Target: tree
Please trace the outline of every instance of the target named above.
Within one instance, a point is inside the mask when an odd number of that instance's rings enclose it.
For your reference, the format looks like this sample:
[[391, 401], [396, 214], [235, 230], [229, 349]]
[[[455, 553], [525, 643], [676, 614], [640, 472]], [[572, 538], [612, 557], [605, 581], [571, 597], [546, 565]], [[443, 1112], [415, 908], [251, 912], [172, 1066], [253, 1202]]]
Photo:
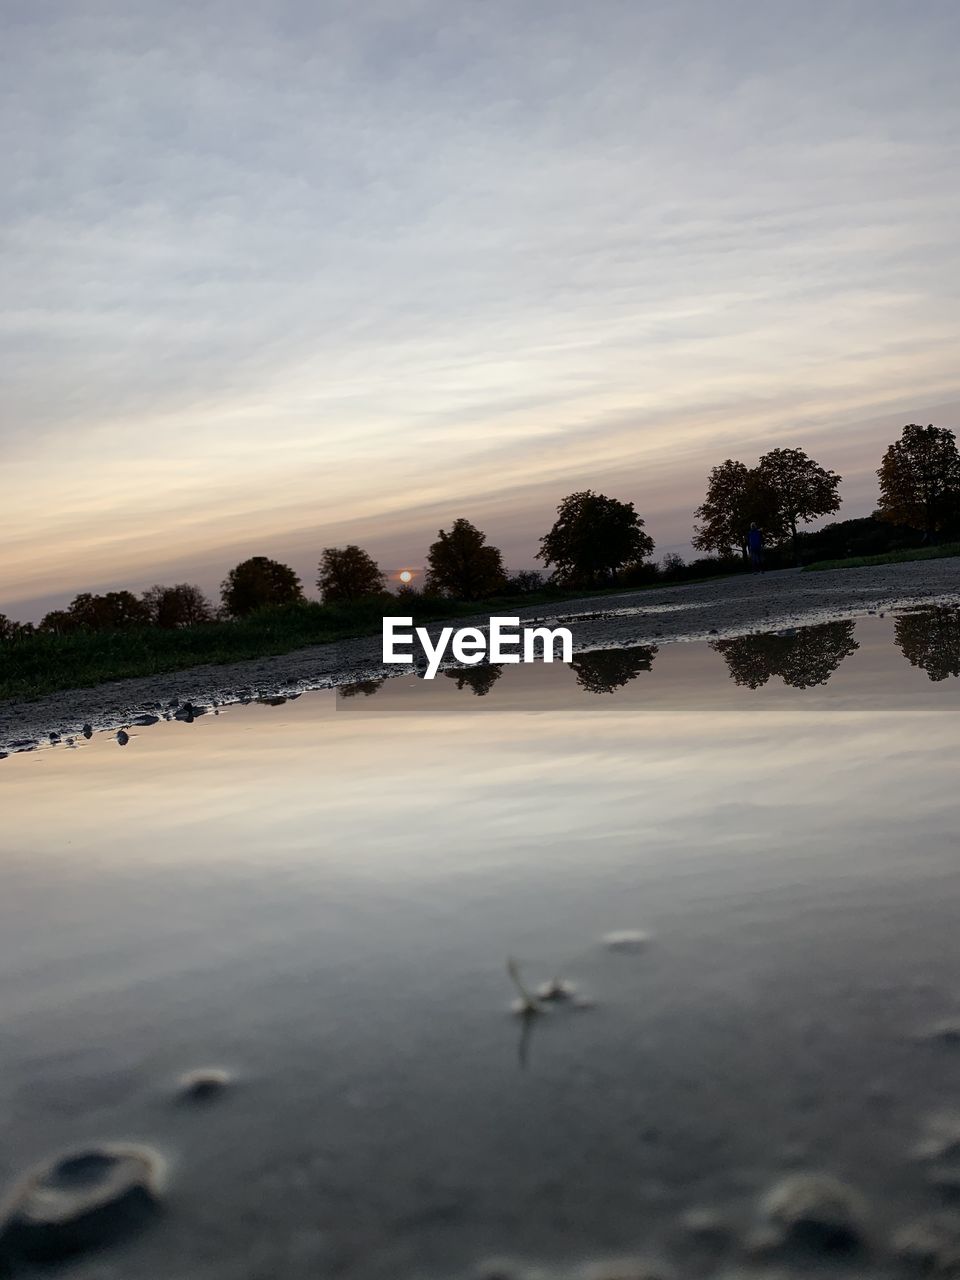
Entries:
[[299, 578], [290, 567], [264, 556], [256, 556], [242, 562], [232, 569], [221, 585], [221, 601], [225, 612], [234, 617], [244, 617], [264, 607], [304, 603], [304, 598]]
[[5, 641], [9, 641], [15, 638], [19, 631], [19, 624], [0, 612], [0, 642]]
[[878, 511], [879, 516], [893, 524], [906, 525], [921, 530], [927, 539], [960, 521], [960, 457], [953, 432], [945, 428], [909, 424], [904, 427], [900, 440], [887, 447], [878, 472], [881, 496]]
[[96, 631], [119, 630], [149, 625], [150, 619], [146, 606], [130, 591], [124, 590], [99, 595], [87, 592], [77, 595], [67, 608], [70, 624], [59, 629], [81, 628]]
[[353, 601], [363, 597], [379, 594], [384, 588], [384, 576], [379, 567], [369, 554], [358, 546], [352, 544], [342, 548], [327, 548], [323, 551], [318, 571], [317, 586], [321, 592], [324, 602]]
[[808, 457], [803, 450], [778, 448], [762, 456], [759, 461], [757, 471], [760, 484], [770, 492], [780, 524], [790, 533], [793, 553], [795, 560], [797, 555], [797, 525], [837, 511], [842, 503], [837, 491], [842, 477], [830, 470], [825, 469]]
[[624, 502], [587, 490], [570, 494], [557, 506], [558, 517], [551, 529], [541, 540], [537, 558], [555, 567], [555, 575], [563, 584], [592, 587], [604, 580], [608, 581], [625, 565], [640, 562], [654, 551], [654, 540], [644, 532], [644, 521], [636, 512], [632, 502]]
[[800, 689], [825, 684], [844, 659], [856, 651], [860, 646], [854, 639], [854, 621], [838, 621], [798, 629], [792, 636], [767, 633], [712, 641], [710, 646], [724, 658], [734, 683], [754, 690], [766, 684], [773, 675], [778, 675], [785, 685]]
[[936, 607], [906, 612], [897, 617], [895, 623], [895, 640], [905, 657], [912, 665], [925, 671], [931, 681], [938, 682], [947, 678], [960, 676], [960, 611], [952, 607]]
[[75, 617], [67, 610], [52, 610], [43, 616], [38, 626], [38, 631], [51, 634], [64, 634], [68, 632], [77, 630], [79, 625]]
[[147, 610], [151, 624], [164, 629], [172, 629], [211, 622], [214, 616], [213, 606], [197, 585], [182, 583], [171, 586], [155, 585], [142, 593], [141, 600]]
[[694, 548], [728, 557], [736, 547], [743, 557], [747, 559], [747, 536], [751, 523], [756, 523], [763, 531], [768, 544], [780, 541], [786, 532], [776, 498], [767, 478], [756, 468], [750, 469], [741, 461], [728, 459], [711, 470], [704, 501], [694, 514], [701, 523], [695, 529], [691, 542]]
[[437, 540], [429, 547], [424, 591], [467, 601], [481, 600], [504, 589], [506, 581], [501, 552], [495, 547], [486, 545], [486, 535], [465, 519], [459, 517], [448, 532], [439, 529]]
[[636, 646], [625, 648], [601, 649], [577, 654], [570, 665], [580, 686], [590, 692], [598, 694], [614, 692], [634, 679], [642, 672], [651, 670], [653, 661], [658, 651], [657, 646]]

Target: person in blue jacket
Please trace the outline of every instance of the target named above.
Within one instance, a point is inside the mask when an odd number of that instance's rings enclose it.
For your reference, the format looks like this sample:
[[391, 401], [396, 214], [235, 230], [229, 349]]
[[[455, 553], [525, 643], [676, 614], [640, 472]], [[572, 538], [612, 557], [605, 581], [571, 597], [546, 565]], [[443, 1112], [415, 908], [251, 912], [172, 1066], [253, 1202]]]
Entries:
[[763, 572], [763, 536], [756, 523], [752, 523], [748, 532], [747, 545], [751, 564], [754, 570]]

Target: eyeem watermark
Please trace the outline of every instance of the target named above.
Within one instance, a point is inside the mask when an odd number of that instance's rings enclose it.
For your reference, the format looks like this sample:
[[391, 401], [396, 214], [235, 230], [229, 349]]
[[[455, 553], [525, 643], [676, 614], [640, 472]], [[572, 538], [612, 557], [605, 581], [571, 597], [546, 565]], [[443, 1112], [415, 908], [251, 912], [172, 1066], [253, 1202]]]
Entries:
[[555, 648], [559, 642], [561, 662], [572, 662], [572, 634], [568, 628], [520, 627], [520, 617], [491, 617], [487, 631], [476, 627], [443, 627], [435, 643], [425, 627], [412, 628], [413, 617], [383, 617], [382, 642], [382, 659], [385, 664], [413, 664], [415, 659], [412, 647], [416, 637], [426, 659], [425, 679], [434, 678], [449, 648], [450, 654], [459, 664], [472, 665], [485, 662], [501, 664], [554, 660]]

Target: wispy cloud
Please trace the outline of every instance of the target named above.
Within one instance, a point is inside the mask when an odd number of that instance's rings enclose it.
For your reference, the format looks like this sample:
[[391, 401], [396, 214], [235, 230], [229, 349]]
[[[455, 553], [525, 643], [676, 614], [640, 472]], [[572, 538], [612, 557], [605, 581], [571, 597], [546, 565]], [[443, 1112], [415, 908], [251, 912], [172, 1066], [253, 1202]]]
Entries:
[[845, 430], [857, 444], [851, 493], [866, 496], [879, 442], [870, 424], [960, 397], [955, 361], [960, 263], [960, 108], [952, 57], [960, 27], [953, 4], [677, 4], [457, 2], [201, 4], [102, 1], [82, 8], [63, 1], [6, 6], [0, 142], [8, 159], [3, 193], [0, 355], [7, 375], [0, 420], [7, 486], [0, 596], [12, 602], [102, 581], [142, 581], [163, 570], [191, 573], [237, 552], [281, 547], [296, 560], [348, 531], [391, 561], [412, 557], [444, 513], [489, 512], [511, 561], [529, 564], [544, 517], [569, 485], [610, 482], [647, 512], [661, 545], [685, 541], [692, 499], [708, 467], [737, 444], [819, 441], [831, 466]]

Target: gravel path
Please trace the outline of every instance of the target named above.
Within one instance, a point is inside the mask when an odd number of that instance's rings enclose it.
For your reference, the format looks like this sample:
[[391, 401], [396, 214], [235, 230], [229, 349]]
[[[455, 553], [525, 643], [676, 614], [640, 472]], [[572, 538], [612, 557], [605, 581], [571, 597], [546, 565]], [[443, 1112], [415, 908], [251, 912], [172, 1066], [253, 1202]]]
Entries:
[[[577, 650], [704, 639], [714, 635], [731, 636], [859, 615], [917, 603], [960, 602], [960, 557], [808, 574], [794, 570], [565, 602], [547, 611], [543, 606], [516, 611], [527, 621], [536, 618], [571, 626]], [[380, 636], [305, 648], [291, 653], [222, 666], [197, 667], [165, 675], [112, 682], [90, 689], [54, 693], [34, 702], [0, 701], [0, 751], [26, 750], [52, 735], [78, 734], [85, 723], [98, 731], [130, 725], [137, 716], [167, 714], [188, 704], [199, 708], [245, 699], [286, 695], [404, 671], [404, 667], [382, 667]], [[469, 619], [457, 619], [455, 626], [468, 625]], [[429, 627], [435, 635], [441, 623]]]

